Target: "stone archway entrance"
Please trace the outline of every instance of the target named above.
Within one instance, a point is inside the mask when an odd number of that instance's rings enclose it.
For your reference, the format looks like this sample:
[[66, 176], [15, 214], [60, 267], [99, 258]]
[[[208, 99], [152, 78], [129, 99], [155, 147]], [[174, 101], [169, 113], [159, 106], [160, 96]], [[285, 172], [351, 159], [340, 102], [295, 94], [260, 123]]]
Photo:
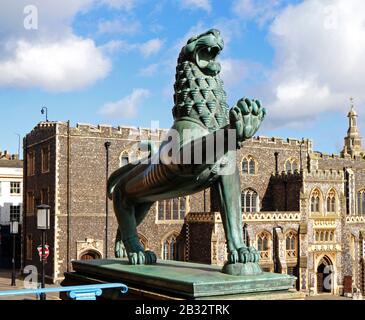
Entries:
[[323, 293], [332, 293], [333, 291], [333, 287], [334, 271], [333, 264], [330, 258], [326, 256], [324, 256], [320, 261], [317, 268], [317, 292], [318, 294]]
[[97, 252], [93, 250], [87, 250], [89, 251], [85, 251], [80, 257], [80, 260], [91, 260], [100, 259], [101, 257], [101, 255]]

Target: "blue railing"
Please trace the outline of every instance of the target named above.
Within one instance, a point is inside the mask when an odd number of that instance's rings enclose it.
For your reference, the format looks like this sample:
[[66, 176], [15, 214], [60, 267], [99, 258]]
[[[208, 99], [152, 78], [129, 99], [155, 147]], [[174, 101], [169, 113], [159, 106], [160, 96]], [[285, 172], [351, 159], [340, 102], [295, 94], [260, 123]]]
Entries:
[[126, 285], [119, 283], [113, 283], [111, 284], [103, 284], [93, 285], [75, 286], [52, 288], [28, 289], [20, 290], [0, 291], [0, 297], [8, 296], [27, 295], [33, 294], [38, 296], [42, 294], [52, 293], [59, 292], [68, 292], [69, 299], [76, 300], [96, 300], [96, 296], [101, 296], [103, 289], [111, 289], [120, 288], [122, 294], [126, 294], [128, 292], [128, 288]]

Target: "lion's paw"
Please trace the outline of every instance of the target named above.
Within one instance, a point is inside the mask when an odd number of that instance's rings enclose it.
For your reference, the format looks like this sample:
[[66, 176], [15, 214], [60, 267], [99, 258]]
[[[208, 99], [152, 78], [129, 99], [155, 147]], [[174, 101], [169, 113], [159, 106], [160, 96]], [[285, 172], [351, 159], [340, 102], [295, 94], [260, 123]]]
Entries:
[[126, 258], [127, 256], [127, 252], [125, 247], [122, 241], [120, 240], [121, 241], [116, 241], [115, 246], [115, 257], [118, 258]]
[[151, 251], [140, 251], [136, 252], [129, 252], [128, 255], [128, 259], [130, 264], [133, 265], [142, 265], [153, 264], [157, 262], [157, 257], [155, 253]]
[[233, 250], [228, 253], [228, 263], [233, 264], [239, 262], [239, 254], [237, 250]]
[[260, 255], [258, 251], [253, 247], [249, 247], [248, 249], [251, 255], [251, 256], [252, 261], [250, 262], [258, 263], [260, 260]]
[[243, 263], [247, 263], [251, 262], [254, 263], [258, 263], [259, 261], [260, 256], [256, 249], [253, 247], [248, 247], [250, 248], [244, 247], [243, 247], [238, 250], [239, 260], [239, 262]]

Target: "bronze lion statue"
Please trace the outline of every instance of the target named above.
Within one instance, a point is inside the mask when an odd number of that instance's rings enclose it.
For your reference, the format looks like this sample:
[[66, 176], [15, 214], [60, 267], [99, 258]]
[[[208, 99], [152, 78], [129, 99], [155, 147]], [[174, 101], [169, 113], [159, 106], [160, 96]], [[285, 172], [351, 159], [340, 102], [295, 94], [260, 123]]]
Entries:
[[[262, 272], [259, 266], [259, 253], [252, 247], [246, 247], [243, 241], [243, 228], [241, 202], [240, 177], [236, 165], [236, 149], [240, 147], [241, 143], [250, 138], [255, 134], [264, 118], [266, 111], [258, 100], [242, 98], [230, 109], [226, 102], [226, 93], [219, 75], [221, 70], [217, 57], [225, 46], [219, 31], [214, 28], [202, 34], [192, 37], [182, 49], [177, 62], [173, 114], [174, 122], [168, 134], [170, 138], [162, 142], [157, 150], [152, 150], [146, 158], [137, 163], [131, 163], [116, 170], [110, 177], [108, 183], [109, 198], [113, 200], [114, 208], [119, 226], [116, 255], [121, 257], [124, 253], [128, 258], [130, 264], [152, 264], [157, 262], [155, 253], [144, 249], [138, 237], [137, 227], [144, 219], [153, 204], [158, 201], [189, 195], [213, 186], [218, 190], [221, 214], [227, 242], [228, 258], [222, 272], [235, 275], [253, 274]], [[222, 140], [221, 147], [215, 148], [208, 141]], [[197, 156], [197, 150], [201, 151], [200, 161], [184, 161]]]

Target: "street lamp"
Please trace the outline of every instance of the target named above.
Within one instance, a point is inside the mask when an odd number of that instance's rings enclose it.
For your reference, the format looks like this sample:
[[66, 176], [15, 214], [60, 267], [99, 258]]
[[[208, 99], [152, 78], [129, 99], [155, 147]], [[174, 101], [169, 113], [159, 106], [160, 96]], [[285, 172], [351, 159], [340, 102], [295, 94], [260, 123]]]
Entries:
[[[42, 243], [42, 255], [41, 253], [42, 268], [41, 272], [42, 276], [41, 284], [41, 288], [45, 288], [45, 231], [49, 229], [50, 229], [50, 206], [42, 204], [42, 205], [37, 206], [37, 229], [42, 231], [42, 235], [41, 239]], [[46, 300], [46, 296], [45, 293], [41, 293], [40, 300]]]
[[109, 258], [108, 257], [108, 223], [109, 225], [108, 218], [108, 211], [109, 211], [108, 207], [109, 203], [108, 194], [108, 188], [109, 168], [109, 149], [111, 145], [111, 142], [107, 141], [104, 145], [105, 146], [106, 154], [106, 189], [105, 208], [106, 215], [105, 226], [106, 224], [105, 231], [105, 259]]
[[1, 267], [1, 253], [2, 255], [1, 248], [1, 236], [2, 238], [1, 229], [1, 223], [0, 225], [0, 269]]
[[10, 224], [10, 233], [12, 236], [12, 269], [11, 286], [16, 286], [16, 280], [15, 261], [15, 255], [16, 247], [15, 249], [16, 239], [16, 235], [18, 234], [19, 224], [18, 216], [16, 215], [11, 215]]
[[46, 116], [46, 122], [48, 122], [48, 108], [46, 107], [42, 107], [41, 112], [41, 114], [45, 114]]

